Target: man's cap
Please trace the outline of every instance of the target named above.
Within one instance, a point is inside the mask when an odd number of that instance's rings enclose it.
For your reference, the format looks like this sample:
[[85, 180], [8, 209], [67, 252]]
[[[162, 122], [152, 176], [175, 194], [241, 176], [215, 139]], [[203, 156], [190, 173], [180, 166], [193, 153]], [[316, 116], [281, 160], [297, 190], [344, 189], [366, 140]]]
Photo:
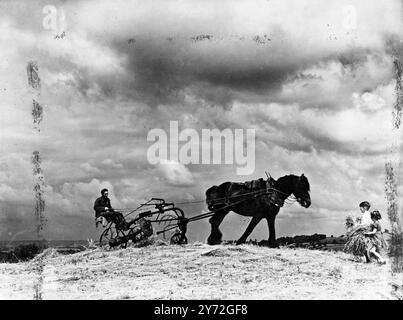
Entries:
[[107, 191], [109, 190], [105, 188], [101, 190], [101, 194], [102, 194]]

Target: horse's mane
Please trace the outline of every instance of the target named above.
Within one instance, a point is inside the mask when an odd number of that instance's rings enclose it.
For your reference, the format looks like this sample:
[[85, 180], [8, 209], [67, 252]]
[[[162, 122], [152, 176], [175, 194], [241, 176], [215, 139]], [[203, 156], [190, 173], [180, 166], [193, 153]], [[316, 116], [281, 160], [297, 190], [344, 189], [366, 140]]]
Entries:
[[299, 178], [301, 179], [300, 182], [302, 184], [306, 186], [306, 190], [309, 191], [310, 191], [310, 185], [308, 180], [305, 175], [303, 175]]
[[293, 175], [295, 174], [289, 174], [291, 175], [286, 175], [279, 178], [278, 178], [277, 182], [283, 182], [285, 179], [294, 178], [296, 177], [300, 179], [300, 184], [304, 186], [308, 192], [309, 190], [310, 192], [310, 185], [308, 180], [306, 176], [302, 174], [301, 176]]

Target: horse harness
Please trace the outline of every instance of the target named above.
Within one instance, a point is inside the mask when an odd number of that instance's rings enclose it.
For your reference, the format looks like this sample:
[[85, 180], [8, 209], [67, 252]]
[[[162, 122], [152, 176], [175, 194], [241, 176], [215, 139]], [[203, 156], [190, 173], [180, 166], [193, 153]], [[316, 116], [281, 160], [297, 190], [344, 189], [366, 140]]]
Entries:
[[[282, 207], [284, 205], [284, 201], [280, 195], [280, 191], [275, 188], [275, 180], [271, 177], [266, 180], [262, 178], [255, 180], [247, 181], [240, 184], [246, 188], [251, 194], [251, 199], [259, 197], [263, 195], [269, 196], [271, 203], [278, 207]], [[225, 199], [225, 204], [229, 206], [232, 204], [230, 200], [231, 196], [231, 189], [232, 185], [230, 185], [227, 191], [227, 196]]]

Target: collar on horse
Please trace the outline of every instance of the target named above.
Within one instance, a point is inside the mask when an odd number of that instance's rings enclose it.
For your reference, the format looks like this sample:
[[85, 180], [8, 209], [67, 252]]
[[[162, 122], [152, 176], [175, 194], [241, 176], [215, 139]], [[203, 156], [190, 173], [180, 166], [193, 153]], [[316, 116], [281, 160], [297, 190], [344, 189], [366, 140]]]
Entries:
[[269, 175], [266, 181], [262, 178], [255, 180], [247, 181], [244, 183], [249, 190], [253, 191], [257, 191], [261, 190], [261, 191], [266, 193], [269, 198], [269, 201], [278, 207], [282, 207], [284, 205], [284, 201], [280, 191], [275, 188], [275, 184], [276, 180], [270, 176]]
[[269, 197], [270, 197], [270, 201], [276, 206], [278, 207], [282, 207], [284, 205], [284, 201], [280, 194], [281, 192], [275, 188], [275, 182], [277, 181], [270, 176], [266, 181], [266, 191]]

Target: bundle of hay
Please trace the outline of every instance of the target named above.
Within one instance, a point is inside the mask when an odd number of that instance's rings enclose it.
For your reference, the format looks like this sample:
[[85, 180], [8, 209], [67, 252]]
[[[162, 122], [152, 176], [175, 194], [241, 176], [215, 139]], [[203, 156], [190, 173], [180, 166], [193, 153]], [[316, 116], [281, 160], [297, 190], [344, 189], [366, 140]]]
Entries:
[[345, 244], [344, 248], [344, 252], [350, 253], [357, 256], [364, 256], [368, 249], [372, 248], [372, 237], [366, 236], [365, 233], [369, 231], [368, 226], [359, 226], [348, 234], [347, 233], [348, 238], [346, 243]]
[[354, 219], [351, 215], [346, 217], [345, 226], [347, 230], [348, 230], [352, 229], [355, 225], [355, 223]]

